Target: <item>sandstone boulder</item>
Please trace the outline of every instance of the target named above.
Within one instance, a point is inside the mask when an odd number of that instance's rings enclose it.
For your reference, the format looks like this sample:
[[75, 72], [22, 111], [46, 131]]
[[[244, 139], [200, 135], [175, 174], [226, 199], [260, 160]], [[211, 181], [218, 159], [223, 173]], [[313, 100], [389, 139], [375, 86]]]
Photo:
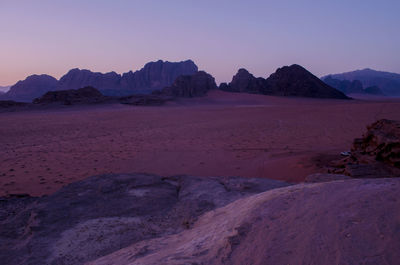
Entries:
[[334, 173], [345, 174], [356, 178], [369, 177], [400, 177], [400, 122], [385, 119], [381, 119], [367, 127], [367, 131], [362, 138], [355, 139], [351, 150], [351, 155], [341, 160], [333, 162], [333, 167], [329, 170]]

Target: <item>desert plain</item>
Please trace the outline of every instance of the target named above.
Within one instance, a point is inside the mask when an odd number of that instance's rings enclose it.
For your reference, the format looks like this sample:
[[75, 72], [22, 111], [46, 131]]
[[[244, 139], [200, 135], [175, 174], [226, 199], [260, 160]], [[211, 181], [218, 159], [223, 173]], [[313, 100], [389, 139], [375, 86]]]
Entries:
[[340, 152], [349, 150], [355, 137], [360, 137], [366, 130], [366, 126], [381, 118], [400, 120], [400, 99], [368, 98], [345, 100], [299, 98], [288, 98], [217, 91], [211, 91], [205, 98], [180, 99], [165, 106], [132, 106], [116, 104], [65, 107], [51, 109], [0, 113], [0, 196], [15, 194], [26, 194], [38, 196], [51, 194], [70, 183], [95, 175], [111, 173], [122, 173], [143, 172], [165, 176], [180, 175], [203, 176], [233, 176], [267, 178], [297, 183], [302, 182], [307, 175], [323, 171], [326, 163], [340, 157]]

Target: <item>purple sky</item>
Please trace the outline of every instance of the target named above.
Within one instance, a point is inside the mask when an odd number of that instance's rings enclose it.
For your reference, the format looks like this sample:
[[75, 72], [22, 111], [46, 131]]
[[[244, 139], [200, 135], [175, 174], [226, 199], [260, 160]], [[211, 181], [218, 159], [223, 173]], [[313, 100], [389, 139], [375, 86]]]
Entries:
[[95, 0], [0, 0], [0, 85], [9, 85], [31, 74], [46, 73], [58, 78], [72, 68], [78, 67], [102, 72], [115, 71], [120, 73], [141, 68], [146, 62], [160, 59], [174, 61], [193, 59], [199, 67], [215, 76], [218, 82], [229, 81], [240, 67], [246, 68], [256, 76], [267, 76], [281, 66], [296, 63], [302, 65], [318, 76], [368, 67], [379, 70], [400, 72], [400, 0], [363, 0], [329, 1], [321, 0], [265, 1], [204, 0], [200, 1], [182, 0], [130, 0], [105, 1]]

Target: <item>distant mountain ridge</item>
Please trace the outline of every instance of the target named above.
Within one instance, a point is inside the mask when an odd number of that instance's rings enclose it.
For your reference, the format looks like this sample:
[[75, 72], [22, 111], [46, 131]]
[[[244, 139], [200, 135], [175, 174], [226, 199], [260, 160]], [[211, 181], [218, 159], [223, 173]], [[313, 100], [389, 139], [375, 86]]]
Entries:
[[58, 80], [48, 75], [32, 75], [12, 86], [8, 92], [1, 96], [2, 99], [8, 99], [22, 101], [31, 101], [49, 91], [75, 89], [90, 86], [94, 87], [101, 91], [104, 95], [115, 96], [123, 96], [138, 93], [150, 93], [154, 90], [158, 90], [171, 85], [179, 75], [191, 75], [198, 72], [198, 67], [192, 60], [188, 60], [179, 62], [171, 62], [159, 60], [155, 62], [149, 62], [141, 69], [134, 72], [130, 71], [121, 75], [114, 72], [105, 73], [93, 72], [89, 70], [76, 68], [72, 69]]
[[27, 102], [31, 101], [35, 98], [49, 91], [56, 90], [58, 81], [54, 77], [47, 75], [44, 74], [40, 75], [33, 75], [29, 76], [24, 80], [18, 81], [15, 85], [11, 86], [10, 90], [1, 97], [7, 99], [22, 101], [27, 101]]
[[328, 76], [322, 80], [329, 85], [341, 91], [347, 95], [352, 94], [364, 94], [377, 95], [384, 96], [384, 94], [382, 90], [377, 86], [372, 86], [364, 88], [363, 84], [358, 80], [351, 80], [353, 81], [345, 80], [341, 80], [332, 78], [332, 76]]
[[400, 74], [396, 73], [386, 72], [382, 71], [378, 71], [368, 68], [365, 69], [342, 73], [338, 74], [333, 74], [324, 76], [320, 79], [325, 80], [329, 75], [334, 79], [342, 80], [346, 80], [350, 81], [359, 80], [365, 88], [372, 87], [376, 86], [380, 88], [385, 95], [392, 96], [400, 96]]

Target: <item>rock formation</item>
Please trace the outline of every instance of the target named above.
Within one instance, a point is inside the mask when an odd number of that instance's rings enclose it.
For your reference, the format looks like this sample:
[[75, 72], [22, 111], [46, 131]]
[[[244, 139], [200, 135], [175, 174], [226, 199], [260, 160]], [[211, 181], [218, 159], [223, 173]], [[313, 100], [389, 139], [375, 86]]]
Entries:
[[285, 66], [279, 69], [268, 78], [266, 80], [266, 86], [262, 94], [284, 96], [294, 96], [318, 98], [325, 98], [348, 99], [348, 97], [341, 92], [331, 87], [299, 65], [294, 64], [290, 66]]
[[222, 83], [219, 88], [221, 90], [233, 92], [237, 92], [254, 93], [277, 96], [325, 98], [348, 99], [343, 93], [326, 84], [299, 65], [294, 64], [290, 66], [285, 66], [280, 68], [266, 79], [262, 78], [256, 78], [245, 69], [239, 69], [238, 73], [233, 78], [230, 84]]
[[95, 87], [100, 90], [109, 89], [111, 90], [120, 88], [120, 82], [121, 76], [114, 72], [105, 73], [105, 74], [97, 72], [91, 72], [90, 70], [82, 69], [83, 70], [76, 68], [71, 70], [66, 74], [60, 78], [57, 86], [57, 90], [63, 90], [78, 89], [83, 87], [90, 86]]
[[198, 71], [197, 67], [193, 61], [189, 60], [181, 62], [166, 62], [159, 60], [160, 61], [147, 63], [143, 68], [135, 72], [130, 71], [121, 75], [112, 72], [104, 74], [100, 73], [95, 73], [88, 70], [72, 69], [60, 79], [57, 89], [76, 89], [85, 86], [93, 86], [99, 89], [104, 94], [114, 96], [129, 95], [134, 93], [149, 92], [171, 85], [176, 78], [181, 75], [193, 74]]
[[114, 264], [118, 265], [139, 264], [143, 265], [158, 264], [172, 265], [195, 264], [208, 264], [212, 265], [229, 264], [235, 265], [248, 264], [258, 265], [267, 264], [397, 264], [400, 259], [400, 232], [399, 228], [400, 206], [398, 195], [400, 191], [400, 179], [374, 179], [368, 180], [358, 179], [312, 184], [301, 184], [268, 191], [239, 200], [220, 208], [202, 215], [192, 228], [173, 235], [155, 238], [138, 242], [87, 264], [94, 265]]
[[367, 131], [362, 138], [355, 139], [349, 156], [341, 160], [333, 162], [330, 172], [344, 174], [357, 178], [384, 177], [400, 177], [400, 122], [382, 119], [367, 127]]
[[[38, 198], [22, 194], [16, 195], [9, 198], [0, 198], [0, 259], [2, 265], [27, 264], [82, 264], [143, 240], [174, 234], [191, 228], [199, 216], [206, 212], [226, 205], [232, 201], [275, 188], [287, 186], [284, 182], [265, 179], [237, 178], [201, 178], [186, 176], [164, 177], [142, 174], [132, 175], [109, 175], [92, 177], [69, 185], [52, 195]], [[142, 249], [142, 256], [147, 254], [146, 248]]]
[[100, 93], [96, 88], [90, 87], [86, 87], [75, 90], [75, 89], [64, 90], [58, 91], [50, 91], [45, 94], [41, 97], [34, 100], [33, 103], [36, 104], [49, 104], [56, 103], [65, 105], [82, 104], [99, 103], [104, 102], [107, 98]]
[[113, 96], [120, 96], [129, 95], [136, 93], [150, 92], [157, 89], [161, 89], [172, 84], [173, 82], [178, 76], [196, 73], [198, 70], [194, 62], [190, 60], [179, 62], [165, 62], [159, 59], [159, 61], [147, 63], [143, 68], [135, 72], [130, 71], [121, 75], [112, 72], [104, 74], [100, 73], [94, 73], [88, 70], [74, 69], [70, 71], [60, 79], [57, 89], [77, 89], [86, 86], [93, 86], [100, 90], [103, 94]]
[[172, 84], [176, 78], [182, 75], [192, 75], [198, 71], [196, 64], [191, 60], [184, 61], [180, 62], [164, 62], [160, 60], [159, 61], [147, 63], [141, 70], [134, 72], [131, 71], [122, 75], [121, 84], [122, 89], [139, 90], [144, 89], [148, 89], [152, 90], [161, 89]]
[[31, 100], [42, 95], [48, 91], [56, 89], [58, 80], [53, 77], [48, 75], [31, 75], [24, 80], [17, 82], [15, 85], [11, 86], [9, 91], [2, 96], [2, 99], [22, 101], [31, 102]]
[[203, 71], [200, 71], [192, 75], [187, 75], [179, 76], [170, 87], [166, 87], [159, 92], [154, 93], [156, 94], [160, 94], [173, 97], [186, 97], [188, 98], [205, 96], [209, 90], [217, 89], [217, 84], [216, 86], [215, 80], [211, 75]]
[[362, 84], [361, 81], [357, 80], [351, 80], [353, 81], [345, 80], [341, 80], [332, 78], [332, 76], [328, 76], [323, 79], [325, 83], [333, 87], [346, 94], [366, 94], [379, 95], [383, 95], [383, 93], [380, 89], [380, 88], [376, 86], [370, 87], [364, 89]]
[[265, 79], [261, 78], [256, 78], [245, 69], [242, 68], [238, 70], [237, 74], [233, 77], [231, 82], [229, 84], [223, 83], [220, 85], [220, 89], [225, 91], [234, 92], [258, 93], [260, 93], [264, 88], [266, 84], [265, 83]]
[[61, 77], [59, 81], [52, 77], [47, 75], [37, 75], [29, 76], [25, 81], [20, 81], [9, 89], [11, 90], [1, 97], [0, 99], [26, 101], [31, 101], [36, 98], [41, 96], [48, 91], [78, 89], [87, 86], [95, 87], [105, 95], [112, 96], [125, 96], [135, 94], [145, 93], [149, 94], [154, 90], [161, 89], [172, 84], [177, 77], [181, 75], [190, 75], [196, 73], [198, 69], [195, 63], [190, 60], [179, 62], [171, 62], [159, 60], [159, 61], [147, 63], [143, 68], [135, 72], [130, 71], [121, 75], [114, 72], [105, 73], [105, 74], [77, 68], [70, 70], [68, 73]]
[[29, 103], [23, 102], [18, 102], [10, 100], [0, 100], [0, 108], [7, 108], [20, 107], [24, 107], [28, 105], [29, 105]]
[[[350, 80], [348, 81], [358, 80], [362, 83], [364, 87], [368, 87], [375, 86], [379, 87], [383, 93], [388, 96], [400, 96], [400, 74], [381, 71], [372, 70], [367, 68], [368, 69], [359, 70], [338, 74], [329, 75], [333, 78], [341, 80]], [[322, 77], [323, 80], [327, 77]]]

